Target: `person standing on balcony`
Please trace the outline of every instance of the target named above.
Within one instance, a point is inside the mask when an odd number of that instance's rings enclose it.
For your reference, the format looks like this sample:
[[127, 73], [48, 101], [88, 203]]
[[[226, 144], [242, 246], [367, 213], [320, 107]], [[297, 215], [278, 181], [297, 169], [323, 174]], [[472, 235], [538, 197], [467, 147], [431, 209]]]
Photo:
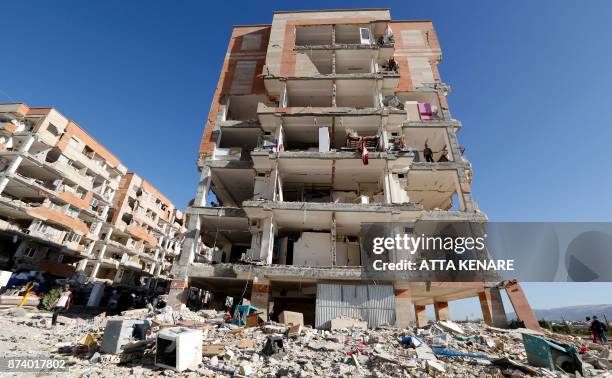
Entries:
[[434, 162], [433, 153], [433, 151], [428, 147], [427, 142], [424, 147], [423, 153], [425, 158], [426, 162]]
[[55, 302], [53, 314], [52, 319], [52, 325], [55, 326], [56, 324], [58, 315], [62, 312], [69, 309], [72, 297], [72, 294], [70, 290], [70, 286], [67, 284], [63, 286], [63, 291]]

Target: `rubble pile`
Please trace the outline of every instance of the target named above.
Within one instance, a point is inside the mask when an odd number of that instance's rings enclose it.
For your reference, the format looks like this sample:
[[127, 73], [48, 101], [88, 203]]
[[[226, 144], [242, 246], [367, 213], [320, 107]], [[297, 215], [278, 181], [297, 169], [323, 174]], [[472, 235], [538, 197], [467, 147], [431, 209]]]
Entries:
[[[333, 331], [317, 330], [301, 324], [285, 324], [260, 321], [257, 326], [248, 327], [225, 323], [225, 313], [212, 310], [190, 311], [186, 309], [174, 312], [169, 306], [155, 313], [143, 309], [127, 311], [120, 316], [107, 317], [103, 314], [86, 318], [59, 317], [59, 326], [50, 327], [50, 315], [42, 312], [16, 310], [0, 313], [0, 356], [35, 356], [66, 360], [70, 367], [69, 376], [112, 377], [119, 375], [211, 376], [296, 377], [346, 376], [367, 377], [517, 377], [530, 376], [575, 377], [579, 376], [612, 377], [612, 349], [610, 344], [593, 344], [585, 338], [519, 329], [502, 329], [475, 322], [456, 323], [449, 321], [436, 322], [424, 328], [402, 329], [384, 326], [373, 329], [364, 328], [361, 319], [342, 318], [334, 323]], [[202, 349], [197, 351], [197, 366], [181, 372], [156, 365], [156, 337], [161, 330], [174, 328], [193, 330], [201, 332]], [[569, 345], [580, 352], [582, 374], [563, 372], [561, 366], [554, 370], [532, 365], [524, 343], [523, 333]], [[122, 353], [112, 354], [103, 352], [105, 337], [112, 321], [126, 321], [130, 319], [139, 324], [150, 319], [152, 327], [144, 340], [132, 339], [122, 347]], [[183, 349], [180, 353], [193, 353], [194, 347], [187, 351]], [[51, 373], [58, 376], [66, 373]]]

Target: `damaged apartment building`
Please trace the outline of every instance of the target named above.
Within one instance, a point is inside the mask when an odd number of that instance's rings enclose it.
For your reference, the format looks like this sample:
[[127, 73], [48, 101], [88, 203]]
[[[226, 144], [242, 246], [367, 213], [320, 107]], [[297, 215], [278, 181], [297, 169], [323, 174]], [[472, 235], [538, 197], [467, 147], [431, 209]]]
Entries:
[[0, 268], [6, 270], [35, 270], [61, 277], [70, 277], [80, 271], [92, 282], [104, 282], [131, 287], [142, 284], [150, 285], [155, 277], [167, 281], [171, 266], [180, 249], [183, 214], [165, 197], [151, 185], [134, 173], [127, 173], [126, 167], [111, 153], [74, 122], [66, 118], [54, 108], [31, 108], [24, 104], [0, 104]]
[[193, 289], [211, 291], [219, 298], [247, 299], [264, 313], [277, 313], [284, 310], [303, 312], [306, 323], [325, 329], [334, 318], [343, 315], [363, 317], [372, 326], [385, 323], [402, 326], [426, 322], [426, 305], [433, 305], [438, 319], [449, 318], [448, 302], [469, 297], [480, 297], [484, 318], [499, 326], [507, 322], [499, 288], [505, 288], [518, 314], [530, 319], [532, 313], [517, 282], [503, 286], [479, 282], [437, 282], [373, 281], [365, 278], [361, 268], [360, 234], [363, 223], [444, 220], [483, 222], [487, 219], [473, 200], [471, 190], [472, 171], [456, 136], [462, 124], [451, 116], [446, 98], [450, 88], [441, 80], [438, 70], [442, 52], [431, 21], [392, 21], [389, 9], [354, 9], [348, 10], [275, 12], [271, 25], [234, 26], [201, 143], [198, 167], [202, 174], [196, 196], [187, 211], [187, 231], [181, 254], [173, 269], [175, 277], [171, 285], [171, 301], [185, 303]]

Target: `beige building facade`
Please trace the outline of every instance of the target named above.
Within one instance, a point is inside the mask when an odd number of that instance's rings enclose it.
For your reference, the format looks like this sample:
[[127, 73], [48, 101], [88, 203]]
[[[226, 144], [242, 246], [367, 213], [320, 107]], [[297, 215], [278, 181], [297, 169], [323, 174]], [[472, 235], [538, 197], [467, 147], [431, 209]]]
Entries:
[[324, 329], [334, 316], [357, 314], [373, 326], [387, 322], [401, 326], [424, 321], [426, 306], [433, 305], [437, 319], [448, 319], [450, 301], [479, 296], [485, 319], [498, 319], [497, 325], [504, 324], [505, 315], [498, 285], [481, 282], [419, 282], [392, 280], [374, 282], [364, 275], [361, 258], [362, 226], [366, 223], [409, 223], [423, 220], [484, 222], [488, 219], [475, 202], [471, 191], [472, 169], [456, 137], [463, 124], [452, 117], [446, 97], [451, 89], [441, 78], [437, 67], [441, 60], [441, 48], [431, 21], [392, 21], [389, 9], [353, 9], [321, 11], [275, 12], [270, 25], [234, 26], [200, 146], [198, 166], [202, 174], [194, 201], [187, 211], [188, 230], [181, 254], [174, 267], [171, 298], [176, 303], [187, 301], [189, 288], [195, 287], [249, 302], [268, 314], [286, 310], [303, 312], [307, 322]]
[[82, 272], [92, 281], [134, 286], [143, 281], [150, 285], [152, 277], [167, 278], [173, 258], [177, 254], [183, 215], [173, 204], [148, 183], [126, 169], [120, 160], [75, 123], [53, 108], [31, 108], [24, 104], [0, 104], [0, 235], [2, 263], [4, 268], [39, 270], [61, 276], [70, 276], [78, 271]]

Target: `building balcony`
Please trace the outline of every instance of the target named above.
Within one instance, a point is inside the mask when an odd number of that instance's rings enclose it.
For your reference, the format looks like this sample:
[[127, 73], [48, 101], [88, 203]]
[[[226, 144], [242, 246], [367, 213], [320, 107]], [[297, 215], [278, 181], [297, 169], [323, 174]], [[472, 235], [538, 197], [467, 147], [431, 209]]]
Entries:
[[72, 167], [59, 161], [56, 161], [48, 164], [51, 166], [65, 178], [75, 183], [89, 191], [93, 191], [93, 179], [80, 173], [79, 171]]
[[45, 206], [40, 206], [38, 207], [31, 207], [26, 210], [27, 214], [43, 221], [59, 225], [80, 235], [87, 235], [89, 228], [86, 223], [79, 219], [65, 213], [65, 211], [61, 208], [52, 208]]
[[125, 229], [130, 235], [147, 243], [151, 246], [157, 246], [157, 238], [156, 238], [148, 233], [145, 228], [142, 227], [135, 224], [130, 224]]
[[387, 22], [382, 20], [373, 22], [361, 24], [312, 25], [301, 26], [297, 26], [295, 30], [295, 49], [306, 49], [353, 48], [367, 48], [392, 49], [394, 45], [394, 40]]
[[91, 192], [87, 192], [84, 196], [81, 196], [77, 193], [70, 191], [63, 191], [60, 189], [67, 189], [65, 188], [59, 188], [58, 195], [59, 198], [80, 209], [91, 211], [90, 205], [93, 195]]

